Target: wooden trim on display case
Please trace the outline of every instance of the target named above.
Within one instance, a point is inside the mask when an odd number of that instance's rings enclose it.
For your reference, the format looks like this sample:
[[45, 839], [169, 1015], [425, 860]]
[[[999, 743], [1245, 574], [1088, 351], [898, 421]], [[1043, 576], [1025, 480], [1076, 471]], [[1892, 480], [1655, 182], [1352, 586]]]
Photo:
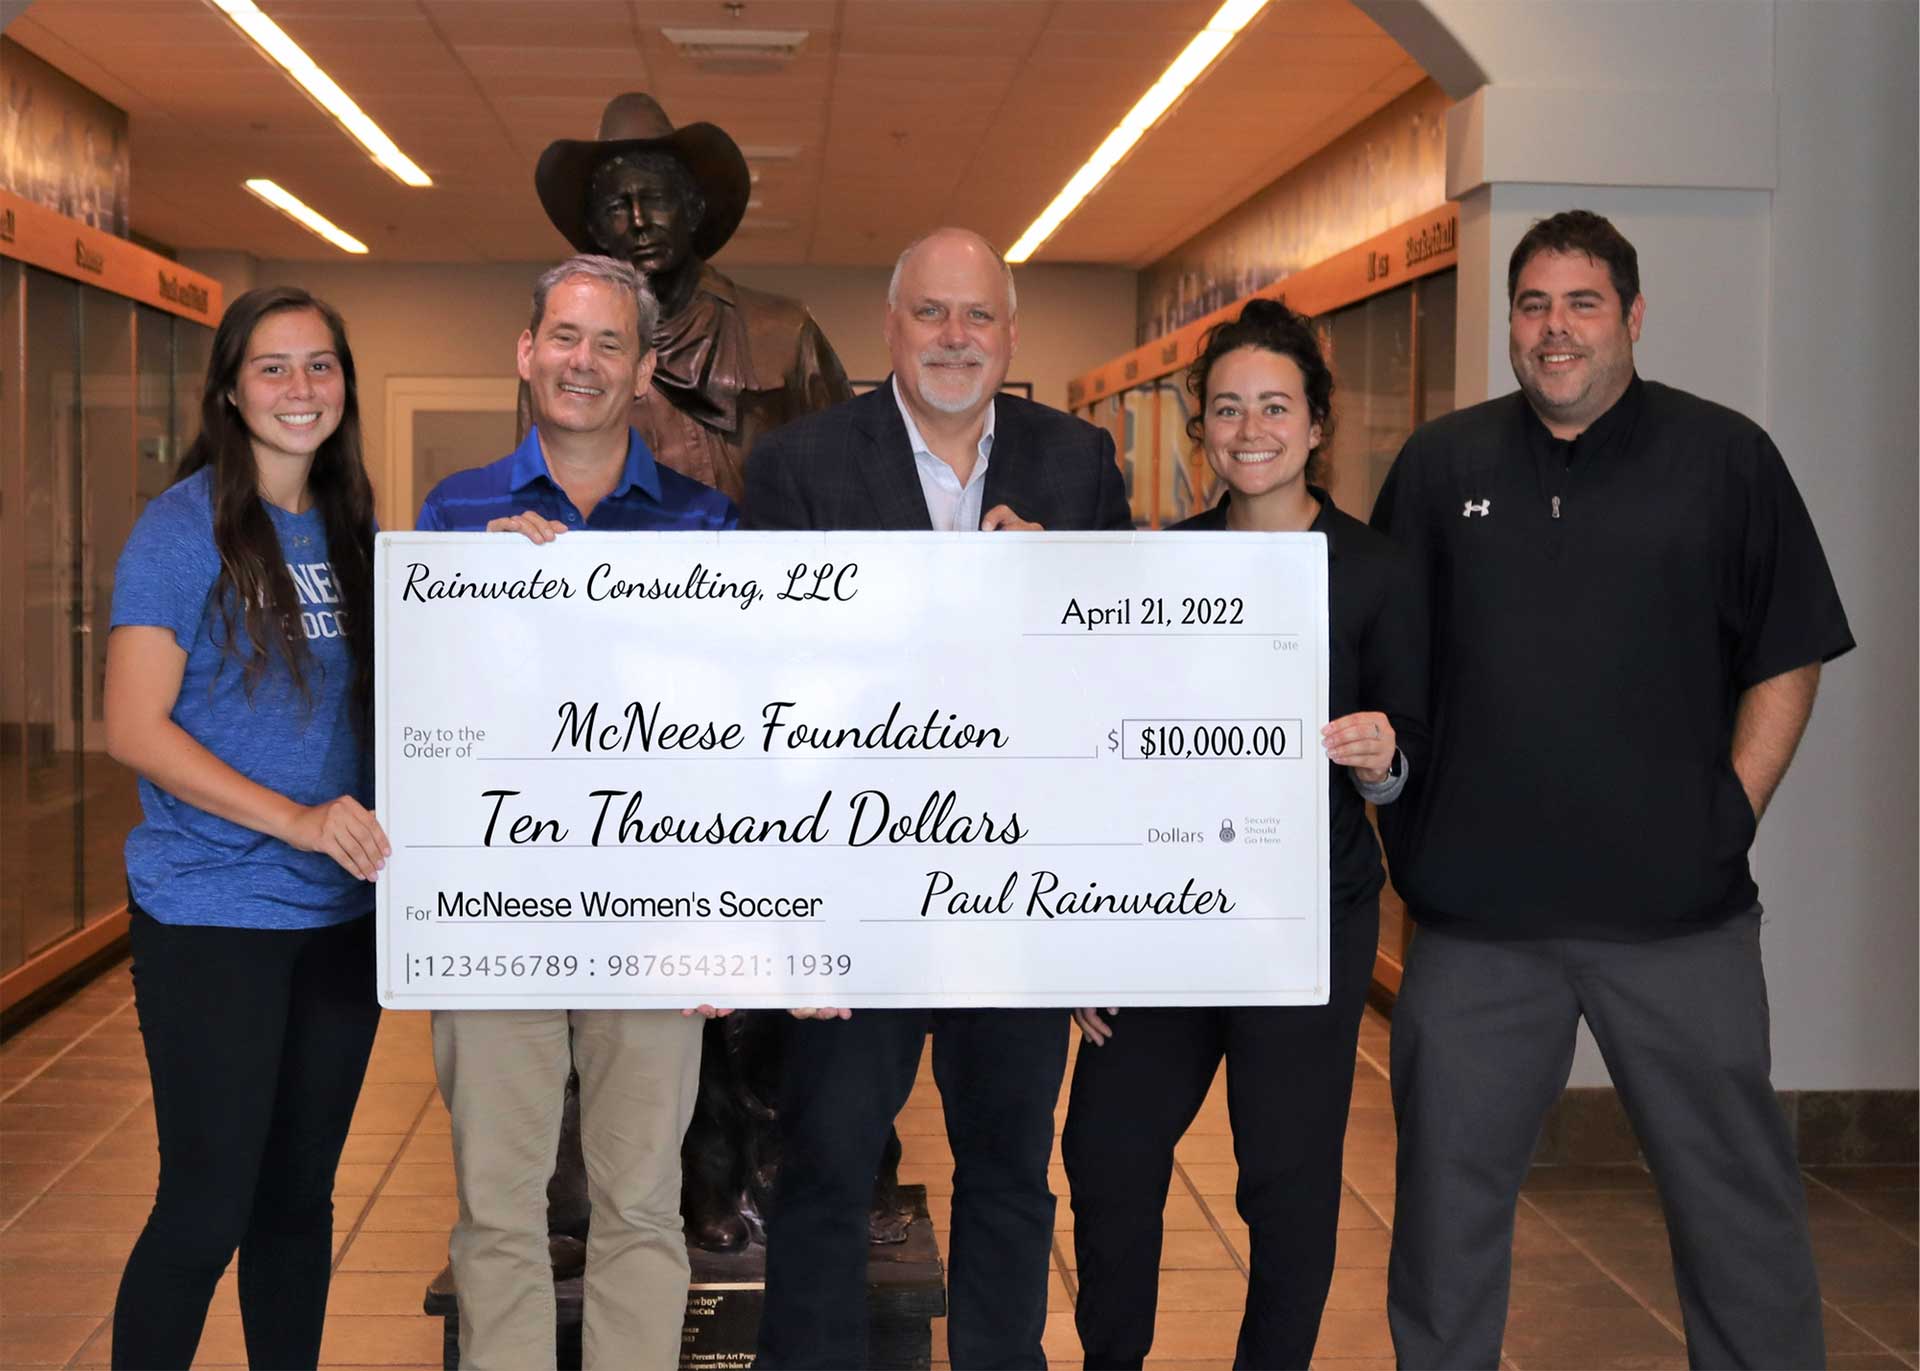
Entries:
[[1317, 317], [1428, 275], [1457, 266], [1458, 206], [1451, 201], [1348, 249], [1270, 284], [1242, 300], [1213, 311], [1171, 333], [1151, 341], [1068, 382], [1068, 408], [1076, 412], [1097, 401], [1185, 368], [1198, 352], [1207, 330], [1221, 320], [1235, 317], [1249, 298], [1283, 299], [1295, 310]]
[[0, 254], [211, 327], [218, 323], [224, 306], [222, 287], [216, 280], [185, 268], [170, 259], [107, 232], [97, 230], [6, 190], [0, 190]]
[[27, 998], [66, 975], [128, 936], [131, 916], [124, 904], [111, 912], [96, 918], [77, 931], [63, 938], [0, 977], [0, 1013], [10, 1010]]

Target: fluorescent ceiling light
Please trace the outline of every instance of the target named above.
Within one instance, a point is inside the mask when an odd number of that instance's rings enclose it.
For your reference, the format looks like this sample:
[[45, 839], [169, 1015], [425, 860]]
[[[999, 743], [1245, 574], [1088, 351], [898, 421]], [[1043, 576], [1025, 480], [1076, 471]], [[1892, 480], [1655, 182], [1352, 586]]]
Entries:
[[1005, 261], [1016, 265], [1029, 259], [1127, 155], [1137, 141], [1166, 113], [1190, 85], [1206, 71], [1235, 37], [1266, 5], [1270, 0], [1227, 0], [1121, 120], [1051, 202], [1005, 254]]
[[683, 28], [662, 26], [659, 31], [679, 52], [682, 57], [695, 60], [716, 57], [742, 57], [789, 61], [802, 49], [811, 32], [805, 29]]
[[431, 179], [395, 145], [389, 136], [273, 21], [260, 11], [254, 0], [208, 0], [223, 13], [267, 56], [277, 64], [359, 143], [376, 163], [404, 184], [416, 187], [431, 186]]
[[369, 250], [366, 245], [337, 226], [271, 180], [256, 178], [244, 182], [245, 189], [331, 244], [348, 253], [365, 255]]

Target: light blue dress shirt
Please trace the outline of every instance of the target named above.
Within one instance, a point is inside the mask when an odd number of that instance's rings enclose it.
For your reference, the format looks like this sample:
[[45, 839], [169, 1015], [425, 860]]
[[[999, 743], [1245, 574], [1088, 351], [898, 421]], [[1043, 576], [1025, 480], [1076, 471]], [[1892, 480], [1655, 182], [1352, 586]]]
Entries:
[[901, 395], [897, 377], [891, 383], [896, 404], [904, 423], [933, 529], [937, 531], [979, 531], [983, 516], [984, 484], [995, 433], [995, 405], [989, 403], [978, 448], [978, 459], [964, 488], [950, 465], [933, 452], [923, 437]]

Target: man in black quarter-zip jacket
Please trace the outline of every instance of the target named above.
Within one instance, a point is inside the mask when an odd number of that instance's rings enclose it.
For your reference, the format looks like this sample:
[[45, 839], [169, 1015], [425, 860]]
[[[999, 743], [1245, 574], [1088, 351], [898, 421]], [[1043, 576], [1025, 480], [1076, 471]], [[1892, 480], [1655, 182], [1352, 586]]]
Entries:
[[1821, 666], [1854, 646], [1838, 594], [1804, 504], [1768, 435], [1740, 414], [1635, 375], [1632, 352], [1645, 312], [1634, 248], [1604, 217], [1572, 210], [1533, 225], [1509, 266], [1510, 356], [1521, 390], [1427, 424], [1406, 442], [1372, 517], [1425, 568], [1432, 595], [1432, 760], [1385, 822], [1395, 881], [1419, 925], [1393, 1016], [1392, 1085], [1400, 1141], [1388, 1307], [1403, 1367], [1495, 1367], [1502, 1350], [1516, 1202], [1543, 1119], [1567, 1080], [1580, 1018], [1592, 1028], [1663, 1197], [1693, 1365], [1814, 1367], [1825, 1364], [1819, 1296], [1793, 1142], [1772, 1089], [1758, 894], [1746, 860], [1759, 818], [1784, 774], [1810, 713]]

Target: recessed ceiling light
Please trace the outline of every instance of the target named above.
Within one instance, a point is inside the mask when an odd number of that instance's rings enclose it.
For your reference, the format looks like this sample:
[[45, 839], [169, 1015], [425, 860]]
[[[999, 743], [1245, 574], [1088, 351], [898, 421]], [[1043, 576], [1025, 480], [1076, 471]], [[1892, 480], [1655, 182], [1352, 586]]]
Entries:
[[1204, 73], [1238, 33], [1268, 4], [1270, 0], [1226, 0], [1156, 81], [1134, 105], [1053, 200], [1005, 254], [1006, 261], [1016, 264], [1025, 262], [1111, 173], [1142, 135], [1158, 121], [1190, 85]]
[[366, 245], [343, 230], [270, 179], [256, 178], [242, 183], [247, 190], [308, 230], [343, 251], [354, 254], [366, 254], [369, 250]]
[[433, 182], [290, 37], [251, 0], [207, 0], [227, 16], [256, 47], [278, 65], [382, 167], [405, 185], [424, 188]]

